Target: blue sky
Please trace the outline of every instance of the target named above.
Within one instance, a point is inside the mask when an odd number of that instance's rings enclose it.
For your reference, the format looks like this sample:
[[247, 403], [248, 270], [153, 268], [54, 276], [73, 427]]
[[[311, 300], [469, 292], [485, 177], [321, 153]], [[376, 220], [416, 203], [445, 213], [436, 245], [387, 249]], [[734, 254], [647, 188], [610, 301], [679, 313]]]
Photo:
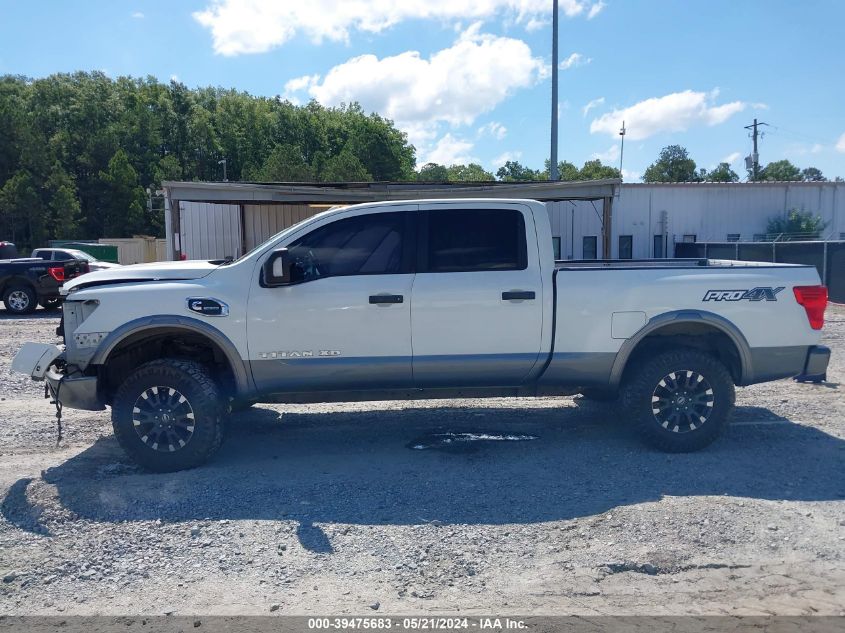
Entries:
[[[99, 69], [114, 77], [154, 75], [165, 82], [174, 77], [190, 86], [220, 85], [263, 95], [282, 95], [302, 103], [313, 97], [330, 105], [353, 99], [395, 120], [418, 148], [418, 162], [478, 162], [491, 171], [511, 157], [539, 168], [549, 152], [551, 32], [551, 0], [192, 0], [169, 2], [155, 0], [19, 1], [0, 0], [0, 72], [40, 77], [56, 72]], [[624, 116], [628, 130], [623, 164], [627, 180], [637, 180], [665, 144], [685, 145], [699, 165], [708, 168], [727, 158], [739, 174], [752, 143], [743, 128], [755, 117], [770, 124], [760, 144], [761, 163], [787, 158], [801, 167], [817, 166], [829, 177], [845, 176], [845, 46], [841, 39], [845, 2], [804, 0], [673, 2], [666, 0], [561, 0], [560, 43], [560, 158], [580, 164], [594, 157], [619, 165], [618, 126]]]

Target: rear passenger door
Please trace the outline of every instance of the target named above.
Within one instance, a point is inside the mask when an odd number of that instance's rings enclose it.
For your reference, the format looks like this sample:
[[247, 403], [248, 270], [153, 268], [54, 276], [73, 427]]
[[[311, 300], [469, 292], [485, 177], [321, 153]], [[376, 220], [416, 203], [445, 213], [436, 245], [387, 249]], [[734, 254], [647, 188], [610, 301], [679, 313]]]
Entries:
[[417, 270], [413, 288], [411, 310], [414, 384], [420, 387], [513, 386], [521, 384], [537, 361], [541, 345], [543, 293], [535, 228], [530, 208], [516, 203], [503, 208], [492, 208], [482, 203], [443, 203], [420, 211]]

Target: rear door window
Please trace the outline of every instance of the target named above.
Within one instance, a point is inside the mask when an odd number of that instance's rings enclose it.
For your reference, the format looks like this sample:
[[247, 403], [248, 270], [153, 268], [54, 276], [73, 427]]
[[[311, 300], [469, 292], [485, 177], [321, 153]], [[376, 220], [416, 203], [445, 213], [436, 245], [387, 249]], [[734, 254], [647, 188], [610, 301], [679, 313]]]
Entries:
[[420, 272], [455, 272], [523, 270], [527, 268], [527, 253], [524, 218], [521, 212], [513, 209], [445, 209], [426, 211], [421, 252]]

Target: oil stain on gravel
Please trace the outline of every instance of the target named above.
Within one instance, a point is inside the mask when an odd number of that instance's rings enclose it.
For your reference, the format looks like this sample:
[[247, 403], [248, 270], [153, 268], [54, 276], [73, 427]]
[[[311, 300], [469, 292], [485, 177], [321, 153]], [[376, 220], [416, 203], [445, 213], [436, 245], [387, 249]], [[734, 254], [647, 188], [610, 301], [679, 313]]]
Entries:
[[537, 440], [538, 436], [522, 434], [513, 434], [478, 432], [444, 432], [426, 434], [411, 441], [406, 446], [412, 450], [437, 450], [461, 453], [475, 451], [481, 446], [504, 442], [517, 442]]

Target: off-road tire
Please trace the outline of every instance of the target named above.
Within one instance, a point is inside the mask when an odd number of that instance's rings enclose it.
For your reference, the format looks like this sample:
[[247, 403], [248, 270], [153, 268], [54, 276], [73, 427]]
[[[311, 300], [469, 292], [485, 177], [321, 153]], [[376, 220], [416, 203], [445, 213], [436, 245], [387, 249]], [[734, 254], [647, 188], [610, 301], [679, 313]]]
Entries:
[[54, 311], [59, 309], [62, 304], [62, 300], [59, 298], [54, 298], [52, 299], [43, 299], [38, 301], [38, 304], [44, 309], [50, 311]]
[[[660, 353], [641, 361], [631, 369], [622, 387], [620, 398], [624, 413], [630, 416], [642, 438], [648, 443], [662, 451], [674, 453], [691, 452], [704, 448], [716, 440], [726, 427], [735, 402], [735, 392], [733, 380], [726, 366], [712, 355], [696, 350], [684, 348]], [[712, 407], [704, 422], [700, 422], [694, 430], [690, 430], [689, 419], [683, 424], [672, 423], [667, 429], [653, 410], [652, 400], [661, 382], [674, 372], [683, 372], [684, 380], [688, 371], [703, 378], [712, 390]], [[673, 431], [678, 426], [684, 426], [683, 432]]]
[[8, 312], [15, 314], [28, 314], [33, 312], [37, 306], [37, 297], [33, 288], [25, 285], [18, 285], [7, 288], [3, 295], [3, 301]]
[[[158, 359], [142, 365], [129, 376], [118, 389], [113, 399], [112, 418], [114, 433], [120, 445], [131, 459], [146, 469], [157, 472], [171, 472], [195, 467], [207, 461], [219, 448], [223, 440], [227, 405], [219, 388], [204, 365], [195, 361], [174, 359]], [[172, 452], [165, 452], [153, 448], [143, 440], [136, 429], [134, 408], [137, 402], [146, 391], [157, 387], [172, 388], [184, 395], [194, 416], [192, 434], [184, 446]]]

